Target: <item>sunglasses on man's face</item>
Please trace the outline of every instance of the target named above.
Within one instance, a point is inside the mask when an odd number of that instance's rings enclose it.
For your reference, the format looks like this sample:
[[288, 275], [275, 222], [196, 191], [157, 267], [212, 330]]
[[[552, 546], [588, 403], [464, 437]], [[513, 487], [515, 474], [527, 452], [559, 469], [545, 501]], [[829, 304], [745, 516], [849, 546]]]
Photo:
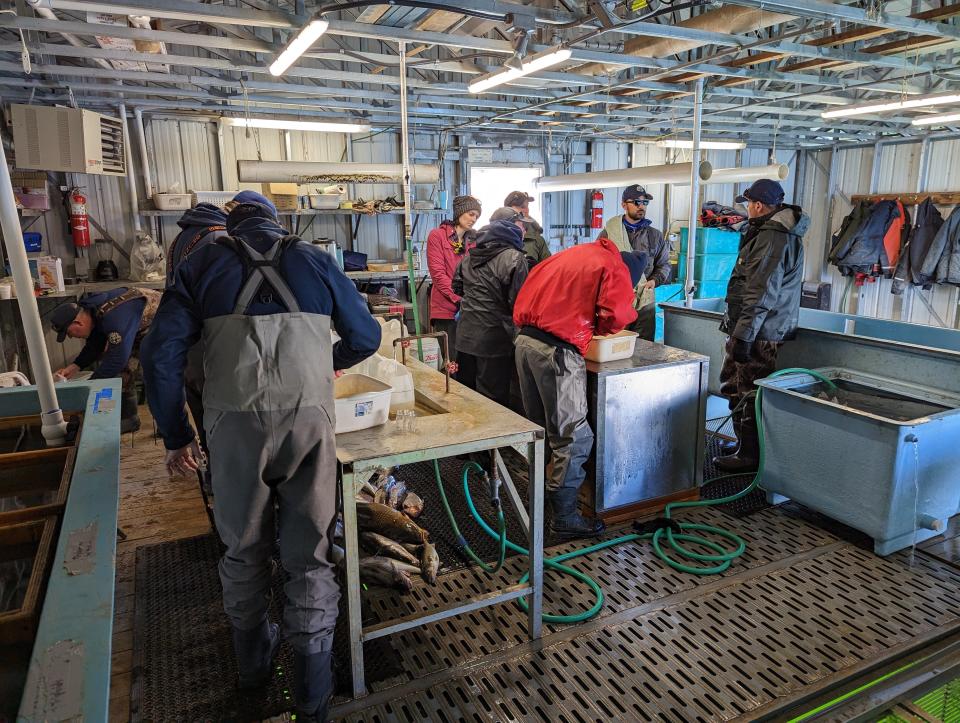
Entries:
[[630, 199], [626, 202], [639, 206], [648, 206], [650, 202], [648, 199]]

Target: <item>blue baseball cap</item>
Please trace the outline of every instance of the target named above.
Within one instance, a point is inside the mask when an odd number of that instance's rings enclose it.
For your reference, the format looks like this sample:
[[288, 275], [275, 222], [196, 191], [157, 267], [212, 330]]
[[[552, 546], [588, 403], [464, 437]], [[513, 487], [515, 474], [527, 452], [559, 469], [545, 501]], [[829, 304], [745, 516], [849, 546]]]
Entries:
[[739, 196], [734, 200], [738, 203], [743, 203], [747, 201], [754, 201], [762, 203], [769, 206], [777, 206], [783, 203], [785, 195], [783, 188], [780, 183], [771, 179], [760, 179], [755, 182]]
[[653, 199], [652, 195], [646, 192], [645, 188], [637, 184], [633, 184], [625, 189], [622, 194], [622, 202], [626, 202], [632, 200], [636, 200], [643, 199], [648, 201]]
[[253, 203], [265, 206], [272, 214], [275, 219], [278, 215], [275, 205], [267, 198], [261, 194], [250, 190], [245, 190], [236, 194], [232, 200], [238, 204]]

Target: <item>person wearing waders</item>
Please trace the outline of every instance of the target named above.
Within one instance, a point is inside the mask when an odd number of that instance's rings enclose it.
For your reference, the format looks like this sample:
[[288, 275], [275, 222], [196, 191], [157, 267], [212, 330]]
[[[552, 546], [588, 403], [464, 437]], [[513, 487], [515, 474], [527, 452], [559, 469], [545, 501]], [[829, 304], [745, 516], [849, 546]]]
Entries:
[[550, 530], [555, 541], [599, 535], [605, 530], [602, 521], [582, 517], [578, 511], [578, 494], [586, 475], [585, 466], [593, 446], [594, 436], [587, 419], [587, 376], [584, 355], [593, 337], [618, 333], [636, 319], [635, 290], [643, 274], [642, 259], [632, 252], [621, 253], [610, 239], [600, 238], [595, 242], [576, 246], [552, 256], [536, 265], [519, 291], [514, 307], [514, 322], [519, 331], [515, 341], [515, 358], [523, 404], [527, 418], [544, 427], [551, 454], [545, 487], [550, 508]]
[[[333, 387], [335, 371], [353, 366], [374, 353], [380, 344], [380, 329], [357, 290], [328, 253], [285, 233], [268, 207], [248, 202], [233, 209], [225, 221], [228, 235], [196, 251], [177, 267], [173, 286], [165, 291], [143, 350], [149, 402], [167, 451], [166, 466], [171, 475], [195, 472], [202, 456], [184, 408], [183, 375], [189, 349], [201, 338], [204, 346], [203, 421], [210, 449], [217, 529], [227, 549], [219, 565], [225, 611], [231, 623], [241, 688], [260, 687], [270, 681], [279, 640], [278, 626], [267, 619], [272, 557], [278, 532], [281, 563], [288, 575], [282, 631], [296, 653], [292, 685], [299, 720], [324, 720], [333, 685], [331, 652], [340, 591], [329, 554], [335, 520], [337, 495]], [[331, 343], [331, 327], [341, 337], [337, 343]]]

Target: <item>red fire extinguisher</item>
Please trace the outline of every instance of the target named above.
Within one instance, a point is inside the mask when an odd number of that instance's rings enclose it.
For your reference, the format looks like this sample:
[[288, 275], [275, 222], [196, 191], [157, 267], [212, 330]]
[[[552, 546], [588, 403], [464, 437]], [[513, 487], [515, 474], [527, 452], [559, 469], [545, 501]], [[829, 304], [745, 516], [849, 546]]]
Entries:
[[69, 223], [72, 235], [73, 244], [77, 248], [88, 248], [91, 243], [89, 227], [89, 221], [86, 208], [87, 198], [77, 189], [73, 189], [70, 193], [70, 212]]
[[591, 228], [595, 230], [602, 229], [604, 225], [603, 220], [603, 201], [604, 197], [602, 191], [596, 190], [592, 193], [591, 200]]

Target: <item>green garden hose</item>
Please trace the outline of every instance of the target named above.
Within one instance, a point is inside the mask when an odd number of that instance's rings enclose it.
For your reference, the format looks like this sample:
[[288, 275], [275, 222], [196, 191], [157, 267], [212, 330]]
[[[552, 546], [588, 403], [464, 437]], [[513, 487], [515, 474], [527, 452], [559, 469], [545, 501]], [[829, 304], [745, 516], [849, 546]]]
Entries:
[[[679, 571], [697, 575], [709, 575], [723, 573], [746, 549], [747, 542], [734, 533], [712, 525], [678, 522], [681, 532], [675, 532], [666, 526], [651, 533], [626, 535], [554, 557], [544, 559], [544, 567], [573, 577], [587, 585], [594, 594], [595, 602], [588, 610], [578, 614], [569, 615], [543, 614], [543, 621], [551, 623], [575, 623], [588, 620], [598, 614], [605, 602], [602, 588], [590, 576], [560, 563], [625, 543], [649, 539], [657, 556], [669, 566]], [[488, 572], [495, 572], [502, 567], [507, 549], [528, 556], [529, 551], [507, 539], [503, 509], [497, 502], [499, 531], [494, 530], [482, 517], [475, 507], [469, 487], [469, 472], [473, 470], [483, 472], [482, 468], [475, 463], [469, 463], [464, 467], [463, 484], [467, 505], [475, 521], [488, 535], [499, 540], [499, 560], [496, 566], [487, 565], [471, 550], [462, 535], [447, 501], [438, 463], [434, 461], [435, 476], [443, 503], [459, 544], [466, 554]], [[747, 495], [757, 488], [761, 480], [765, 462], [765, 441], [761, 421], [763, 388], [758, 388], [754, 404], [759, 436], [759, 458], [758, 471], [750, 484], [738, 493], [719, 499], [669, 503], [665, 508], [664, 517], [671, 520], [673, 511], [685, 508], [706, 507], [731, 503]], [[835, 389], [835, 384], [818, 372], [801, 368], [789, 368], [773, 373], [769, 378], [799, 373], [807, 374]], [[709, 539], [705, 535], [722, 538], [733, 545], [732, 549]], [[713, 553], [699, 553], [681, 543], [694, 544]], [[517, 600], [525, 611], [530, 607], [524, 597]], [[528, 572], [518, 581], [523, 585], [529, 578]], [[706, 481], [710, 482], [735, 475], [725, 475]]]

